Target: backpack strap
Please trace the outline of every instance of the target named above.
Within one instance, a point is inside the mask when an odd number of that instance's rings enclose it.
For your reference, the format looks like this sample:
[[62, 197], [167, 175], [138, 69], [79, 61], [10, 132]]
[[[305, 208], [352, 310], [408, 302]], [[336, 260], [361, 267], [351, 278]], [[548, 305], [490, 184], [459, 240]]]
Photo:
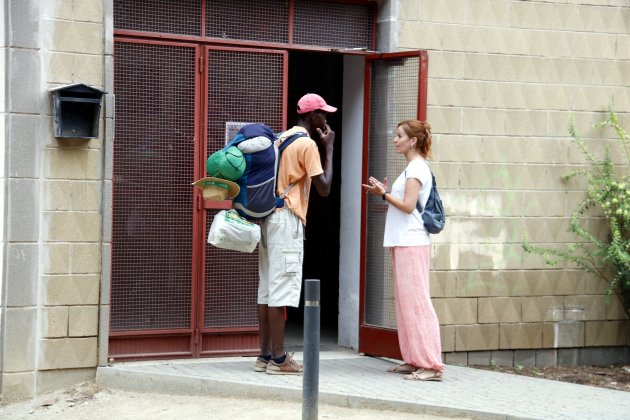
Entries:
[[[426, 159], [423, 159], [426, 164], [429, 168], [431, 174], [432, 180], [432, 184], [431, 188], [433, 189], [435, 185], [435, 176], [434, 176], [429, 164], [428, 163]], [[420, 214], [422, 214], [424, 210], [420, 204], [420, 193], [418, 199], [416, 202], [416, 208]], [[405, 180], [406, 178], [406, 169], [405, 171]]]
[[300, 131], [282, 140], [278, 146], [278, 151], [279, 149], [280, 154], [294, 141], [299, 138], [304, 137], [308, 137], [308, 134], [304, 132]]
[[[278, 153], [279, 151], [278, 160], [278, 171], [279, 169], [279, 162], [283, 151], [294, 141], [299, 138], [309, 136], [304, 132], [300, 131], [282, 140], [282, 141], [278, 146]], [[292, 182], [281, 194], [278, 198], [283, 199], [287, 195], [294, 185]]]

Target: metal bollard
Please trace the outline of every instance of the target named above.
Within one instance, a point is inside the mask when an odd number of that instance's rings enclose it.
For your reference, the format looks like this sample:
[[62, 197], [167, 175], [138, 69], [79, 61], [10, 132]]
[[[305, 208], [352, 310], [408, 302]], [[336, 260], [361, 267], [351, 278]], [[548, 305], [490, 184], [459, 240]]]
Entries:
[[318, 417], [318, 395], [319, 373], [320, 328], [320, 280], [316, 279], [305, 279], [304, 326], [304, 357], [302, 415], [302, 420], [316, 420]]

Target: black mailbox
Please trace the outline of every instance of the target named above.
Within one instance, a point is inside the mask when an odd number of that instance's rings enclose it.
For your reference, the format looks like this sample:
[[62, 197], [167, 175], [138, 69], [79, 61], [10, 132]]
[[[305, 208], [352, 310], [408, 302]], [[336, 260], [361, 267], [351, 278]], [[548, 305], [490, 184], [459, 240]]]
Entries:
[[98, 137], [100, 108], [102, 103], [102, 97], [107, 92], [82, 84], [75, 84], [57, 88], [51, 90], [53, 98], [53, 116], [55, 137], [72, 138], [82, 138], [89, 139]]

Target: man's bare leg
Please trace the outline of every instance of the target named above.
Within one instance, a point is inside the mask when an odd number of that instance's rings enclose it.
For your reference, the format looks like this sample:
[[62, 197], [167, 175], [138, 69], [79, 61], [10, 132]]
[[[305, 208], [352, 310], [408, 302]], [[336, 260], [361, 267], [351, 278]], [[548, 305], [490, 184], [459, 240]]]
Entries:
[[284, 346], [284, 336], [285, 326], [284, 307], [268, 307], [269, 334], [271, 342], [272, 357], [275, 359], [282, 357], [285, 353]]
[[270, 328], [269, 315], [269, 310], [268, 305], [262, 304], [258, 304], [258, 315], [259, 327], [260, 343], [261, 355], [266, 356], [271, 355], [272, 351], [271, 342]]

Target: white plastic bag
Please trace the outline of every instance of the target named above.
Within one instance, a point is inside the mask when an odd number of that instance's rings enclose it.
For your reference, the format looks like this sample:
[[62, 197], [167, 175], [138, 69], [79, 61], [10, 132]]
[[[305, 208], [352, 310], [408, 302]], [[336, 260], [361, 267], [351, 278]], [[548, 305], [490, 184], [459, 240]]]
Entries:
[[239, 216], [235, 210], [222, 210], [215, 215], [208, 236], [207, 242], [219, 248], [232, 250], [249, 253], [253, 252], [261, 238], [260, 226], [245, 219]]

